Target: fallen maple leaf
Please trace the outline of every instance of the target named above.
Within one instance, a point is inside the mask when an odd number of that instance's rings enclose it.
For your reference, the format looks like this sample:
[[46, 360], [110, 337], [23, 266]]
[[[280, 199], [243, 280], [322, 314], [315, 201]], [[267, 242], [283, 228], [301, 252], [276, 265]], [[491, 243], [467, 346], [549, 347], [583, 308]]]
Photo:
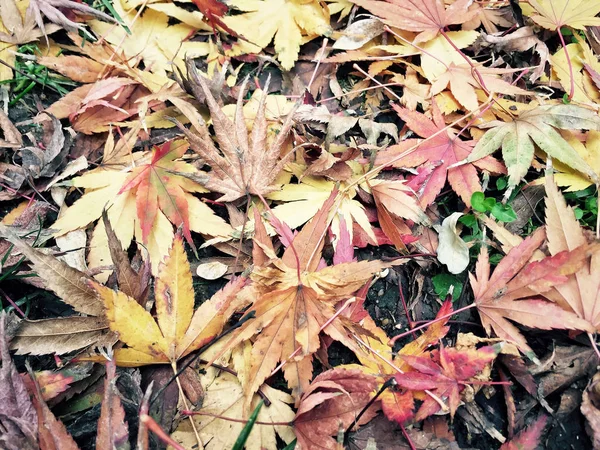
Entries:
[[[600, 132], [596, 131], [589, 131], [585, 137], [585, 142], [582, 142], [573, 134], [564, 130], [561, 134], [565, 139], [582, 158], [596, 173], [600, 178]], [[551, 175], [558, 186], [567, 187], [566, 192], [571, 192], [583, 190], [594, 184], [592, 181], [581, 173], [558, 161], [553, 161], [553, 167], [557, 172]], [[528, 184], [532, 185], [543, 185], [547, 177], [541, 177]]]
[[529, 4], [536, 12], [529, 17], [542, 27], [555, 31], [564, 26], [568, 26], [580, 30], [584, 30], [586, 26], [596, 26], [600, 25], [600, 18], [595, 17], [600, 11], [600, 1], [596, 0], [529, 0]]
[[187, 198], [190, 193], [205, 191], [196, 183], [185, 177], [195, 172], [194, 167], [182, 161], [177, 161], [188, 150], [184, 144], [171, 149], [171, 142], [167, 142], [161, 146], [153, 148], [151, 160], [148, 164], [143, 164], [134, 168], [128, 176], [117, 194], [122, 194], [131, 190], [135, 190], [137, 216], [140, 222], [143, 242], [147, 242], [159, 209], [176, 227], [182, 227], [185, 238], [193, 246], [190, 230]]
[[[231, 449], [249, 417], [243, 387], [243, 360], [251, 348], [247, 346], [233, 350], [233, 364], [237, 372], [237, 376], [213, 367], [206, 367], [206, 373], [199, 377], [204, 391], [202, 406], [193, 417], [198, 432], [207, 450]], [[295, 439], [291, 424], [295, 414], [290, 406], [293, 401], [293, 396], [264, 384], [260, 389], [262, 395], [269, 400], [269, 404], [263, 405], [257, 418], [260, 423], [251, 430], [245, 449], [250, 450], [276, 449], [276, 435], [288, 444]], [[197, 443], [194, 430], [189, 422], [185, 421], [180, 424], [172, 435], [173, 439], [180, 443], [186, 448], [193, 448]], [[250, 405], [251, 412], [262, 399], [260, 395], [255, 394]], [[209, 357], [203, 353], [202, 358]]]
[[523, 95], [527, 96], [532, 95], [529, 91], [522, 89], [503, 80], [498, 77], [502, 74], [515, 72], [515, 69], [509, 69], [489, 68], [481, 66], [476, 68], [478, 75], [476, 76], [472, 67], [466, 64], [456, 65], [452, 62], [445, 72], [437, 76], [433, 81], [431, 87], [431, 95], [437, 95], [449, 86], [451, 92], [454, 97], [466, 110], [471, 111], [476, 110], [479, 105], [476, 90], [483, 89], [483, 85], [489, 93], [496, 93], [510, 95]]
[[[46, 402], [64, 392], [70, 387], [72, 383], [82, 380], [89, 376], [91, 365], [78, 365], [71, 367], [67, 367], [54, 371], [46, 370], [33, 372], [36, 382], [39, 386], [42, 397]], [[31, 378], [30, 374], [23, 374], [24, 381], [29, 391], [32, 392], [35, 390], [35, 385]]]
[[234, 0], [229, 3], [230, 7], [240, 10], [242, 14], [228, 16], [223, 19], [226, 25], [242, 36], [247, 42], [242, 41], [238, 43], [239, 48], [236, 52], [249, 53], [258, 53], [267, 46], [273, 40], [277, 57], [285, 70], [290, 70], [293, 66], [298, 57], [300, 45], [313, 39], [318, 36], [329, 36], [332, 32], [329, 22], [329, 13], [327, 8], [321, 3], [315, 0], [302, 1], [298, 0], [269, 0], [265, 1], [249, 0]]
[[[544, 295], [567, 311], [571, 312], [588, 323], [587, 331], [596, 332], [600, 330], [600, 278], [597, 273], [600, 269], [600, 255], [594, 253], [590, 259], [585, 261], [584, 266], [579, 270], [568, 276], [566, 282], [556, 286]], [[546, 216], [548, 243], [548, 248], [551, 255], [557, 255], [565, 251], [577, 251], [586, 245], [587, 241], [583, 230], [575, 217], [573, 209], [567, 205], [565, 199], [559, 191], [551, 176], [546, 176]], [[592, 345], [595, 345], [595, 340], [591, 339]]]
[[39, 387], [34, 379], [33, 404], [37, 413], [37, 428], [40, 449], [80, 450], [78, 446], [71, 435], [67, 431], [65, 425], [59, 420], [54, 415], [44, 400]]
[[447, 8], [442, 0], [423, 0], [416, 2], [409, 0], [388, 0], [384, 1], [366, 0], [350, 0], [354, 3], [377, 15], [387, 24], [400, 29], [420, 33], [414, 38], [414, 43], [429, 41], [449, 26], [463, 23], [471, 19], [475, 12], [468, 9], [472, 0], [457, 0]]
[[548, 416], [542, 415], [535, 420], [528, 428], [523, 430], [510, 440], [504, 443], [500, 448], [500, 450], [536, 450], [539, 446], [541, 437], [547, 422]]
[[[421, 391], [430, 390], [439, 398], [446, 398], [452, 418], [460, 404], [460, 393], [471, 378], [483, 370], [485, 366], [494, 360], [498, 352], [497, 346], [487, 346], [476, 350], [460, 351], [454, 348], [441, 347], [433, 360], [426, 356], [402, 356], [401, 359], [416, 371], [405, 373], [399, 373], [394, 376], [399, 387], [413, 391]], [[413, 420], [419, 421], [436, 413], [442, 408], [438, 401], [434, 400], [431, 396], [426, 396]]]
[[592, 332], [594, 328], [586, 321], [552, 303], [542, 299], [542, 295], [557, 285], [567, 282], [568, 276], [579, 271], [584, 266], [591, 253], [598, 249], [591, 249], [585, 245], [571, 251], [562, 251], [538, 261], [528, 262], [543, 242], [546, 234], [544, 228], [538, 228], [534, 233], [517, 246], [513, 247], [497, 266], [491, 276], [487, 247], [482, 247], [476, 266], [476, 275], [469, 274], [477, 308], [483, 325], [489, 335], [493, 331], [500, 338], [513, 342], [531, 358], [536, 358], [520, 332], [510, 321], [514, 321], [527, 326], [540, 329], [573, 329]]
[[233, 122], [226, 116], [215, 100], [209, 87], [203, 77], [197, 77], [198, 82], [202, 89], [209, 107], [219, 149], [213, 143], [206, 125], [203, 121], [197, 121], [196, 133], [178, 125], [188, 138], [192, 149], [198, 153], [211, 167], [211, 171], [202, 175], [201, 182], [212, 191], [221, 193], [220, 201], [231, 201], [250, 195], [264, 195], [276, 189], [273, 182], [290, 156], [281, 158], [281, 150], [291, 129], [293, 112], [289, 114], [275, 141], [267, 149], [267, 124], [265, 116], [266, 95], [262, 96], [249, 137], [242, 108], [242, 102], [245, 89], [245, 83], [241, 89]]
[[600, 64], [597, 59], [596, 55], [585, 41], [577, 41], [579, 42], [569, 44], [559, 50], [554, 54], [550, 58], [553, 74], [560, 82], [565, 92], [569, 92], [573, 85], [573, 93], [572, 100], [583, 104], [590, 103], [597, 103], [600, 99], [600, 93], [590, 74], [590, 70], [595, 71], [600, 70]]
[[194, 311], [194, 292], [192, 286], [192, 276], [181, 236], [176, 235], [169, 254], [159, 269], [159, 273], [155, 283], [155, 299], [157, 314], [156, 322], [148, 311], [133, 299], [122, 292], [113, 290], [94, 282], [88, 282], [98, 294], [104, 303], [107, 319], [110, 327], [128, 347], [115, 350], [115, 358], [117, 365], [126, 366], [167, 363], [175, 364], [178, 360], [201, 347], [220, 332], [229, 317], [228, 311], [236, 295], [246, 282], [243, 278], [238, 278], [227, 285]]
[[184, 57], [195, 57], [208, 55], [209, 49], [209, 44], [205, 42], [196, 42], [188, 40], [197, 30], [192, 26], [182, 23], [169, 25], [169, 16], [157, 8], [148, 7], [140, 15], [135, 8], [129, 8], [124, 0], [114, 0], [112, 4], [122, 21], [129, 28], [130, 33], [123, 27], [119, 27], [95, 20], [89, 22], [90, 28], [109, 42], [123, 50], [129, 64], [135, 66], [135, 59], [144, 61], [145, 69], [159, 77], [162, 81], [159, 86], [175, 83], [166, 76], [176, 65], [180, 70], [185, 71]]
[[309, 176], [302, 176], [304, 165], [288, 164], [288, 169], [302, 180], [297, 184], [286, 184], [282, 188], [267, 195], [267, 199], [283, 202], [272, 209], [275, 216], [291, 228], [295, 229], [314, 217], [330, 197], [332, 192], [340, 189], [336, 206], [336, 210], [331, 212], [331, 230], [335, 237], [340, 235], [339, 220], [342, 215], [348, 227], [352, 241], [354, 234], [351, 224], [356, 223], [372, 241], [377, 241], [364, 206], [356, 199], [359, 187], [354, 182], [361, 177], [364, 171], [362, 166], [352, 162], [352, 168], [356, 169], [351, 178], [339, 184], [321, 177]]
[[17, 349], [17, 353], [45, 354], [54, 353], [62, 354], [93, 345], [108, 346], [115, 342], [115, 337], [108, 329], [108, 325], [105, 319], [103, 303], [98, 300], [94, 291], [88, 287], [87, 282], [91, 281], [87, 275], [69, 266], [52, 255], [47, 255], [23, 242], [13, 231], [4, 225], [0, 223], [0, 234], [8, 240], [24, 255], [33, 263], [33, 268], [39, 277], [43, 279], [47, 289], [53, 290], [59, 298], [79, 312], [87, 315], [82, 317], [77, 316], [73, 317], [27, 321], [22, 322], [11, 345]]
[[514, 24], [508, 20], [503, 9], [499, 8], [495, 8], [492, 4], [488, 5], [483, 3], [475, 2], [469, 6], [469, 12], [474, 12], [475, 14], [467, 21], [462, 24], [462, 30], [476, 30], [482, 25], [487, 33], [498, 33], [498, 26], [509, 28]]
[[[374, 395], [377, 384], [375, 377], [366, 374], [358, 370], [351, 370], [338, 368], [324, 372], [317, 376], [301, 399], [294, 423], [294, 428], [298, 441], [296, 445], [297, 450], [320, 449], [334, 450], [339, 448], [336, 440], [332, 437], [345, 430], [354, 423], [358, 415]], [[360, 426], [370, 421], [376, 414], [377, 404], [366, 411], [355, 425]]]
[[59, 119], [68, 118], [75, 130], [87, 134], [91, 134], [110, 129], [110, 124], [130, 118], [138, 113], [138, 107], [135, 102], [149, 93], [148, 89], [132, 79], [123, 77], [111, 77], [94, 83], [81, 86], [70, 92], [49, 107], [46, 111]]
[[[102, 166], [70, 181], [73, 186], [86, 189], [85, 194], [70, 207], [53, 225], [57, 235], [62, 235], [70, 231], [86, 227], [100, 218], [106, 208], [109, 220], [123, 248], [127, 250], [134, 235], [148, 251], [152, 271], [155, 275], [159, 264], [167, 253], [173, 238], [173, 229], [169, 219], [177, 226], [183, 226], [188, 240], [190, 230], [214, 236], [229, 235], [231, 228], [224, 220], [215, 215], [212, 209], [191, 193], [204, 191], [201, 186], [188, 177], [199, 173], [192, 165], [179, 159], [185, 152], [187, 145], [183, 140], [155, 149], [150, 153], [142, 152], [130, 153], [139, 132], [139, 125], [115, 144], [113, 139], [107, 141]], [[103, 224], [99, 222], [92, 236], [89, 258], [91, 268], [110, 264], [111, 257]]]
[[480, 126], [480, 128], [490, 128], [478, 142], [473, 150], [461, 164], [474, 162], [495, 152], [498, 148], [502, 147], [503, 157], [507, 167], [509, 176], [508, 184], [511, 189], [518, 184], [526, 174], [533, 159], [534, 153], [534, 143], [550, 156], [573, 168], [587, 176], [596, 184], [600, 183], [600, 178], [588, 164], [562, 137], [555, 129], [584, 129], [600, 131], [600, 119], [596, 113], [574, 105], [555, 105], [553, 106], [541, 106], [523, 113], [510, 122], [493, 121]]
[[[366, 317], [364, 326], [376, 337], [365, 337], [365, 341], [369, 347], [367, 351], [364, 347], [354, 351], [363, 365], [357, 367], [365, 372], [377, 376], [379, 385], [383, 385], [389, 377], [397, 374], [408, 373], [414, 370], [403, 358], [407, 356], [419, 357], [424, 355], [429, 348], [435, 345], [446, 335], [449, 330], [447, 323], [451, 316], [452, 306], [451, 301], [446, 301], [439, 310], [435, 322], [428, 326], [424, 333], [401, 348], [394, 357], [387, 335], [380, 329], [374, 325], [370, 316]], [[388, 388], [379, 396], [384, 414], [390, 420], [402, 425], [414, 416], [414, 397], [413, 392], [409, 390], [402, 392]]]
[[[329, 223], [329, 213], [338, 192], [334, 191], [313, 219], [292, 240], [289, 232], [283, 239], [289, 245], [281, 258], [271, 258], [266, 265], [259, 267], [255, 266], [251, 276], [253, 283], [247, 288], [252, 302], [251, 309], [255, 311], [255, 318], [242, 325], [227, 345], [229, 349], [254, 337], [249, 381], [245, 387], [246, 396], [254, 394], [280, 361], [284, 363], [283, 368], [285, 378], [296, 396], [305, 391], [312, 376], [312, 357], [319, 350], [321, 329], [335, 340], [346, 341], [348, 335], [345, 324], [335, 312], [334, 304], [346, 300], [375, 274], [387, 265], [380, 261], [370, 261], [352, 262], [323, 267], [320, 263], [325, 233]], [[274, 256], [270, 241], [258, 243], [254, 243]], [[254, 227], [265, 226], [259, 221]], [[258, 236], [266, 236], [266, 232], [261, 232]], [[284, 225], [279, 224], [280, 231]], [[347, 344], [352, 348], [354, 343]]]
[[[462, 141], [452, 129], [444, 130], [446, 126], [444, 119], [436, 103], [432, 103], [432, 119], [427, 118], [424, 114], [394, 105], [395, 110], [402, 120], [406, 122], [409, 128], [421, 136], [429, 139], [421, 143], [419, 139], [407, 139], [378, 153], [375, 164], [384, 166], [389, 165], [396, 167], [423, 167], [427, 163], [433, 167], [431, 174], [428, 179], [423, 182], [418, 193], [420, 200], [421, 206], [425, 207], [433, 202], [444, 186], [447, 178], [452, 188], [469, 207], [472, 193], [482, 191], [475, 166], [493, 173], [501, 173], [505, 170], [502, 165], [493, 158], [478, 161], [473, 165], [467, 165], [456, 167], [451, 166], [469, 156], [473, 145], [472, 141]], [[409, 149], [418, 146], [414, 151]], [[401, 156], [406, 152], [407, 156]]]

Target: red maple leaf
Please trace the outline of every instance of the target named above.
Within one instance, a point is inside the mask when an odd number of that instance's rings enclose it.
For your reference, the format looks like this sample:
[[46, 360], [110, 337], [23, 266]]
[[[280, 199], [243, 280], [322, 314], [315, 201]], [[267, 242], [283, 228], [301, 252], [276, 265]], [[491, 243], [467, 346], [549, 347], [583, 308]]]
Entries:
[[[429, 391], [442, 400], [447, 399], [448, 406], [452, 417], [460, 404], [460, 394], [469, 380], [482, 370], [489, 363], [497, 356], [498, 346], [487, 346], [477, 350], [460, 351], [454, 348], [440, 348], [439, 352], [431, 352], [429, 356], [402, 356], [403, 360], [416, 371], [405, 373], [399, 373], [394, 376], [399, 387], [412, 391]], [[423, 403], [415, 416], [415, 421], [420, 421], [433, 414], [437, 413], [441, 408], [440, 403], [430, 395], [424, 398]]]
[[[464, 159], [472, 152], [474, 141], [464, 141], [459, 138], [453, 129], [443, 130], [446, 126], [443, 116], [434, 100], [432, 104], [432, 120], [423, 114], [393, 104], [394, 109], [411, 130], [424, 138], [431, 138], [419, 144], [420, 139], [407, 139], [377, 154], [376, 165], [390, 165], [394, 167], [421, 167], [431, 171], [430, 176], [424, 179], [419, 188], [421, 206], [425, 207], [433, 202], [444, 186], [447, 179], [453, 190], [459, 195], [466, 205], [470, 207], [470, 199], [472, 194], [482, 190], [476, 167], [486, 170], [492, 173], [505, 173], [505, 167], [493, 157], [485, 157], [473, 163], [451, 168], [448, 167]], [[409, 150], [416, 145], [419, 146], [414, 150]], [[401, 156], [404, 152], [410, 152], [405, 156]]]

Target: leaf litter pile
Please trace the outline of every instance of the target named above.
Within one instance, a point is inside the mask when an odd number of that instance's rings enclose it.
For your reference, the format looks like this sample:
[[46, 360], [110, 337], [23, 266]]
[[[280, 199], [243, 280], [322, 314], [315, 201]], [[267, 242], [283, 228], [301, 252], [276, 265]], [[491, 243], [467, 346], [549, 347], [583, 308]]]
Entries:
[[0, 440], [0, 449], [342, 449], [600, 449], [600, 352], [596, 342], [600, 324], [600, 253], [598, 203], [600, 175], [600, 0], [232, 0], [152, 1], [0, 0]]

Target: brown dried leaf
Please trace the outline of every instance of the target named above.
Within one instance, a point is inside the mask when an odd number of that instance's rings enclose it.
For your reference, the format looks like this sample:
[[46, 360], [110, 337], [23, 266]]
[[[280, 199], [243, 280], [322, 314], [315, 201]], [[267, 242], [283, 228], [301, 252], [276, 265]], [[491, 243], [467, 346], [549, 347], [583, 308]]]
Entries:
[[[302, 398], [294, 422], [295, 432], [298, 440], [296, 450], [321, 449], [337, 449], [337, 442], [332, 436], [337, 435], [340, 429], [344, 430], [352, 424], [361, 410], [365, 407], [373, 395], [377, 385], [376, 377], [366, 374], [359, 370], [335, 369], [323, 373], [316, 377]], [[357, 425], [365, 424], [375, 416], [376, 407], [372, 407], [362, 416]]]
[[150, 273], [148, 264], [143, 265], [138, 272], [134, 271], [129, 260], [127, 252], [123, 250], [122, 245], [111, 225], [106, 211], [103, 211], [102, 218], [108, 239], [108, 244], [119, 286], [119, 290], [144, 305], [147, 296]]
[[11, 148], [18, 148], [22, 146], [23, 142], [21, 134], [8, 117], [3, 110], [0, 110], [0, 128], [4, 134], [4, 139], [0, 139], [0, 147]]
[[0, 448], [8, 450], [34, 450], [38, 448], [35, 424], [38, 419], [28, 394], [23, 380], [17, 371], [10, 357], [8, 346], [7, 326], [8, 322], [7, 314], [3, 311], [0, 315], [0, 359], [2, 363], [0, 370]]
[[104, 317], [104, 308], [102, 301], [98, 299], [94, 290], [88, 286], [87, 282], [91, 282], [91, 278], [85, 274], [69, 266], [52, 255], [47, 255], [28, 245], [11, 229], [0, 223], [0, 235], [11, 242], [25, 256], [32, 262], [36, 273], [44, 280], [48, 289], [53, 291], [66, 303], [70, 305], [78, 312], [93, 316]]
[[92, 345], [108, 346], [116, 342], [116, 336], [109, 331], [108, 324], [104, 317], [82, 317], [74, 316], [64, 318], [46, 319], [34, 321], [22, 321], [11, 344], [11, 348], [17, 350], [17, 354], [28, 354], [39, 355], [55, 353], [59, 355], [88, 347]]
[[[202, 77], [198, 77], [198, 82], [203, 91], [210, 110], [216, 139], [219, 144], [219, 150], [214, 144], [205, 123], [197, 122], [196, 132], [192, 132], [179, 124], [178, 125], [188, 138], [192, 149], [198, 153], [211, 167], [211, 171], [205, 174], [199, 182], [212, 191], [221, 193], [220, 201], [232, 201], [251, 194], [264, 195], [275, 190], [273, 182], [289, 158], [281, 158], [280, 153], [291, 129], [294, 110], [290, 112], [274, 143], [267, 149], [267, 122], [265, 116], [266, 93], [261, 99], [250, 135], [248, 133], [242, 109], [243, 96], [245, 92], [246, 82], [240, 89], [234, 121], [230, 120], [222, 110], [213, 96], [210, 87]], [[268, 91], [268, 86], [263, 90]]]
[[129, 436], [127, 424], [125, 421], [125, 414], [116, 385], [116, 367], [113, 359], [106, 364], [106, 376], [104, 386], [104, 394], [102, 404], [100, 417], [98, 423], [98, 432], [96, 440], [96, 450], [129, 450]]

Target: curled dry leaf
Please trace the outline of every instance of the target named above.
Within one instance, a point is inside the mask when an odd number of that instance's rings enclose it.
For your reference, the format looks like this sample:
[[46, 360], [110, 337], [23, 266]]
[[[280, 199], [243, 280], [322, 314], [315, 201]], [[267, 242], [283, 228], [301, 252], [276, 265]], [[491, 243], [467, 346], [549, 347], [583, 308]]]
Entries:
[[463, 272], [467, 267], [470, 261], [469, 253], [469, 249], [467, 245], [459, 236], [456, 227], [458, 219], [464, 214], [456, 212], [444, 219], [438, 236], [439, 242], [437, 250], [437, 258], [439, 262], [446, 265], [450, 273], [457, 274]]

